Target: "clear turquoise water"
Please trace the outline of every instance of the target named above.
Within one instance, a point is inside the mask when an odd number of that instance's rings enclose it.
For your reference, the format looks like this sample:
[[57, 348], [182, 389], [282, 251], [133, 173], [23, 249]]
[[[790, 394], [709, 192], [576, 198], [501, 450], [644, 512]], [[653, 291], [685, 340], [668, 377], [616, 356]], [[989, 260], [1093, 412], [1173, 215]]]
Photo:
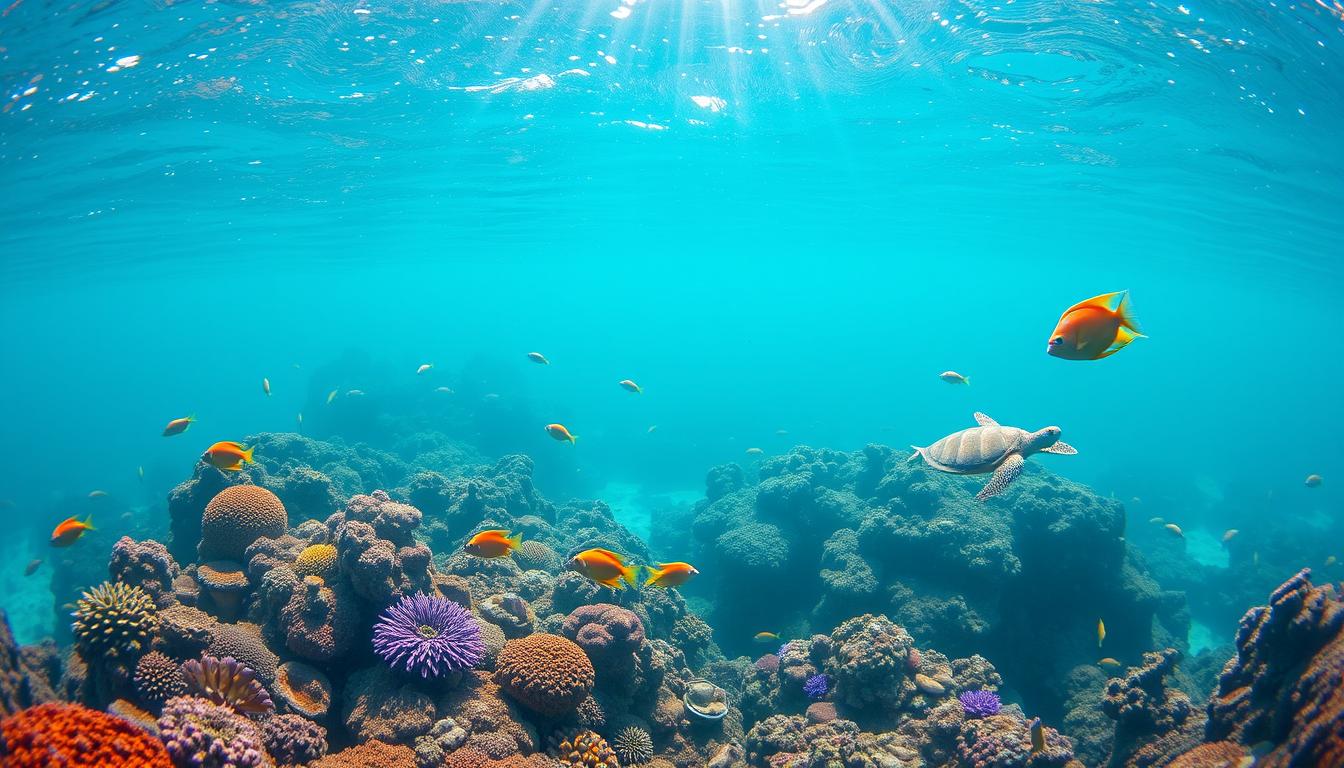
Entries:
[[[866, 443], [923, 444], [969, 424], [974, 409], [1028, 428], [1058, 423], [1080, 456], [1045, 460], [1052, 469], [1125, 499], [1179, 511], [1186, 526], [1218, 537], [1229, 505], [1254, 520], [1300, 519], [1304, 559], [1322, 557], [1339, 524], [1340, 327], [1344, 22], [1319, 3], [1045, 3], [698, 2], [161, 4], [22, 0], [0, 21], [0, 181], [6, 196], [0, 211], [0, 437], [8, 448], [0, 488], [14, 531], [4, 557], [20, 564], [40, 554], [55, 519], [84, 508], [94, 487], [149, 516], [209, 442], [303, 424], [311, 435], [343, 434], [363, 428], [320, 408], [329, 389], [361, 389], [375, 408], [441, 428], [433, 387], [452, 386], [456, 414], [499, 409], [489, 434], [462, 434], [488, 453], [528, 452], [551, 499], [634, 486], [632, 522], [649, 515], [638, 494], [695, 495], [709, 466], [802, 443], [854, 450]], [[1089, 295], [1128, 288], [1150, 336], [1105, 362], [1070, 363], [1045, 356], [1045, 341], [1062, 309]], [[39, 637], [51, 614], [29, 615], [41, 587], [10, 567], [0, 579], [21, 636]], [[159, 437], [164, 421], [194, 411], [202, 421], [181, 439]], [[545, 422], [565, 422], [581, 439], [572, 450], [541, 433]], [[972, 376], [971, 388], [950, 388], [935, 376], [949, 367]], [[1301, 487], [1309, 471], [1328, 479], [1310, 496]], [[647, 392], [628, 396], [614, 382], [631, 377]], [[541, 349], [555, 364], [542, 369], [522, 357]], [[139, 55], [139, 65], [108, 72], [118, 58]]]

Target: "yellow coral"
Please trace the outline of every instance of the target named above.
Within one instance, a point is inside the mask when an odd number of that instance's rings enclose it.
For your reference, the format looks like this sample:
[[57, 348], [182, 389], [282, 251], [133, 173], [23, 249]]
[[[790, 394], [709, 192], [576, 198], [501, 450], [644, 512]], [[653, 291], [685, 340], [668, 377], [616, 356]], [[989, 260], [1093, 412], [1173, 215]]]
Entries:
[[294, 563], [294, 570], [301, 577], [316, 576], [328, 583], [334, 579], [338, 563], [337, 548], [329, 544], [316, 544], [307, 547], [298, 555]]

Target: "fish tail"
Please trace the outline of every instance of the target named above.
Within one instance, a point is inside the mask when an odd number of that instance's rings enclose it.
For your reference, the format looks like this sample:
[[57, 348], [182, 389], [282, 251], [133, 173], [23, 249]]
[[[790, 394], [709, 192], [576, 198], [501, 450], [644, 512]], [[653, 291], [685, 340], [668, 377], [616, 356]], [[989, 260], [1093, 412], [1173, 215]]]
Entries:
[[255, 449], [255, 445], [253, 448], [247, 449], [242, 452], [242, 463], [256, 463], [253, 457], [253, 453]]
[[657, 579], [663, 575], [662, 571], [652, 566], [644, 566], [649, 575], [647, 579], [644, 583], [645, 586], [653, 585], [657, 580]]
[[91, 525], [91, 519], [92, 515], [88, 514], [83, 522], [83, 525], [86, 530], [98, 530]]
[[635, 586], [638, 578], [638, 570], [639, 566], [632, 565], [621, 569], [621, 577], [624, 581], [632, 586]]
[[1145, 337], [1142, 332], [1134, 315], [1134, 312], [1128, 290], [1121, 292], [1120, 301], [1115, 311], [1117, 316], [1120, 320], [1122, 327], [1129, 328], [1137, 337]]
[[641, 386], [636, 385], [636, 393], [641, 395], [643, 391]]
[[970, 377], [967, 376], [962, 378], [965, 385], [969, 386], [971, 384]]
[[517, 549], [523, 543], [523, 536], [521, 532], [516, 534], [505, 539], [509, 542], [511, 549]]
[[571, 444], [576, 444], [577, 439], [577, 435], [570, 434], [569, 438], [569, 442], [571, 442]]

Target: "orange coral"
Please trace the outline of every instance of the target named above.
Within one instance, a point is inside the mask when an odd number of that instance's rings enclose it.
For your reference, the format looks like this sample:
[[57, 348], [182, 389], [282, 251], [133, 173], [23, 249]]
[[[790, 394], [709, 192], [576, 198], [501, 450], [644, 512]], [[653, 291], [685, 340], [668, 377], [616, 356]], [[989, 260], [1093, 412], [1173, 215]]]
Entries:
[[1231, 742], [1219, 741], [1201, 745], [1179, 756], [1169, 764], [1167, 768], [1240, 768], [1248, 754], [1241, 746]]
[[392, 745], [376, 740], [372, 740], [327, 756], [309, 764], [309, 768], [417, 768], [414, 751], [407, 747], [398, 745]]
[[224, 488], [207, 504], [202, 517], [202, 535], [199, 554], [202, 560], [219, 559], [242, 561], [247, 547], [261, 536], [273, 538], [283, 535], [288, 527], [287, 512], [278, 497], [270, 491], [255, 485], [238, 485]]
[[536, 634], [508, 641], [496, 660], [495, 681], [507, 692], [526, 706], [543, 715], [558, 716], [573, 710], [592, 690], [595, 680], [594, 669], [588, 657], [578, 645], [562, 637], [548, 634]]
[[5, 768], [105, 768], [112, 765], [121, 768], [173, 768], [165, 747], [152, 736], [120, 718], [78, 705], [52, 703], [26, 709], [0, 723], [0, 734], [9, 751], [4, 760]]

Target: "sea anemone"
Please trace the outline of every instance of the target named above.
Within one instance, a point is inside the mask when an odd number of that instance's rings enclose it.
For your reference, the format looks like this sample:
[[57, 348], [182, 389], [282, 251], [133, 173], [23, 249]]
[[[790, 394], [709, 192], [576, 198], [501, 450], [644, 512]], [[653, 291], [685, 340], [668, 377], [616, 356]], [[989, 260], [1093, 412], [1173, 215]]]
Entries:
[[448, 672], [467, 669], [479, 663], [486, 656], [486, 647], [478, 624], [470, 612], [455, 602], [445, 599], [418, 594], [403, 598], [384, 612], [374, 627], [372, 638], [374, 650], [391, 667], [426, 678], [437, 677]]
[[274, 703], [265, 689], [257, 679], [255, 672], [232, 657], [217, 658], [205, 655], [199, 660], [189, 660], [182, 665], [182, 670], [189, 692], [216, 704], [225, 705], [240, 713], [248, 714], [274, 711]]
[[151, 596], [141, 588], [119, 582], [113, 583], [106, 582], [83, 593], [75, 608], [73, 630], [77, 645], [86, 659], [129, 657], [136, 658], [142, 653], [158, 629], [157, 609]]
[[1001, 702], [999, 696], [994, 692], [983, 690], [963, 691], [958, 698], [967, 715], [972, 717], [981, 718], [997, 714], [1001, 708]]
[[631, 725], [621, 730], [614, 739], [613, 749], [620, 761], [621, 766], [634, 766], [646, 763], [652, 759], [654, 752], [654, 746], [650, 733], [643, 728]]
[[810, 677], [806, 680], [803, 686], [804, 693], [812, 700], [819, 700], [826, 696], [829, 691], [831, 685], [831, 681], [829, 676], [825, 674], [818, 674]]

